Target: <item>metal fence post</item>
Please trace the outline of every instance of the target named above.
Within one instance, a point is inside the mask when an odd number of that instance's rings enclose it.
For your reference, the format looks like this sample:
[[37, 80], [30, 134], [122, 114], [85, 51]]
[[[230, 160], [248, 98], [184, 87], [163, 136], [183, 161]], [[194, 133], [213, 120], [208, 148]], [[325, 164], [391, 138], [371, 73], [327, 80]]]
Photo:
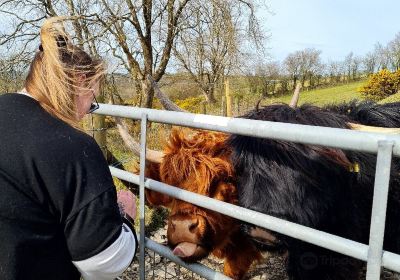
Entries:
[[141, 117], [141, 124], [140, 147], [140, 168], [139, 187], [140, 185], [139, 194], [139, 202], [140, 210], [139, 208], [140, 226], [140, 238], [139, 266], [140, 280], [145, 280], [145, 193], [144, 189], [145, 177], [146, 150], [147, 121], [147, 114], [143, 113]]
[[371, 221], [369, 245], [367, 265], [367, 271], [366, 280], [379, 280], [382, 267], [382, 263], [383, 243], [385, 227], [387, 205], [389, 186], [392, 152], [394, 143], [391, 141], [378, 141], [378, 150], [376, 167], [373, 202]]

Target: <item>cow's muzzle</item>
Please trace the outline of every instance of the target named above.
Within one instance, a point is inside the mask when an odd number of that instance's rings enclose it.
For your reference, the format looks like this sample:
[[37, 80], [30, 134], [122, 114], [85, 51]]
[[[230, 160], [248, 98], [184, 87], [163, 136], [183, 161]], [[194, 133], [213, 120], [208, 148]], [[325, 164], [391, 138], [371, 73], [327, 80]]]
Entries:
[[204, 218], [200, 216], [191, 215], [189, 216], [173, 216], [169, 218], [168, 225], [167, 235], [168, 239], [168, 244], [172, 249], [174, 254], [180, 257], [186, 261], [196, 261], [201, 259], [207, 256], [210, 252], [210, 246], [204, 243], [207, 224]]

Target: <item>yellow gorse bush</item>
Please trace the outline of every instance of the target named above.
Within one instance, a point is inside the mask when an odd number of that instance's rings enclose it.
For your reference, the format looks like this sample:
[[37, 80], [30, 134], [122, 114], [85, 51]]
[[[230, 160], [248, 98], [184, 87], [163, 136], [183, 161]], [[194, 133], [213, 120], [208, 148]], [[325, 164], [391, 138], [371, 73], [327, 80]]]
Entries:
[[190, 97], [183, 100], [177, 100], [175, 101], [177, 105], [178, 106], [183, 109], [193, 113], [201, 113], [201, 105], [204, 101], [204, 97], [202, 96], [199, 96], [195, 97]]
[[386, 69], [385, 69], [371, 75], [365, 85], [358, 89], [363, 95], [364, 98], [369, 99], [374, 101], [378, 101], [388, 97], [398, 92], [400, 88], [400, 71], [392, 72]]

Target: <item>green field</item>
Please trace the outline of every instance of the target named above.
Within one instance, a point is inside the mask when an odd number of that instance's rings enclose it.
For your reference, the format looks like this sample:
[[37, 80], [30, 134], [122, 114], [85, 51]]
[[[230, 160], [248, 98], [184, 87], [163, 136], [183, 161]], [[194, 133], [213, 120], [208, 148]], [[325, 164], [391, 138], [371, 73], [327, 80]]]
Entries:
[[396, 102], [400, 102], [400, 92], [397, 92], [397, 93], [390, 96], [378, 102], [379, 103], [383, 104], [386, 103]]
[[[355, 99], [362, 99], [362, 95], [358, 90], [367, 80], [362, 80], [321, 89], [306, 91], [301, 91], [298, 105], [306, 103], [318, 106], [349, 101]], [[254, 109], [259, 101], [261, 105], [270, 105], [276, 103], [289, 103], [292, 97], [292, 94], [274, 97], [274, 96], [263, 98], [258, 94], [250, 94], [248, 88], [243, 87], [239, 89], [236, 89], [232, 99], [233, 105], [232, 112], [234, 116], [240, 116], [249, 111]], [[214, 104], [207, 104], [206, 113], [212, 115], [221, 115], [222, 113], [220, 100], [222, 96], [218, 96], [219, 101]], [[193, 113], [203, 113], [200, 109], [200, 103], [197, 99], [197, 102], [184, 107], [182, 108]], [[179, 105], [189, 103], [193, 103], [189, 100], [195, 100], [192, 98], [187, 98], [189, 99], [182, 100]], [[241, 95], [240, 99], [237, 98], [237, 92], [248, 92]]]
[[[361, 81], [359, 81], [343, 85], [321, 89], [314, 90], [308, 91], [301, 91], [298, 105], [299, 104], [309, 103], [316, 105], [322, 105], [334, 103], [338, 103], [348, 101], [355, 99], [362, 99], [361, 93], [356, 90], [365, 83], [365, 79]], [[279, 102], [289, 103], [291, 99], [291, 95], [267, 99], [261, 104], [266, 105]]]

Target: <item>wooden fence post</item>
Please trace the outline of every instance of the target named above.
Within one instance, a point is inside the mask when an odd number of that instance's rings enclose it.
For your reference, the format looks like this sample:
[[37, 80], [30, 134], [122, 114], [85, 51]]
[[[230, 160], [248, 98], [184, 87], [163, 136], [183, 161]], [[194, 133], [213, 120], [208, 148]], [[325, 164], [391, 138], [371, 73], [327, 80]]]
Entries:
[[207, 103], [208, 102], [204, 101], [201, 103], [201, 110], [202, 114], [207, 114], [207, 105], [206, 107]]
[[235, 99], [235, 103], [236, 107], [237, 115], [240, 115], [240, 101], [239, 97], [236, 97]]
[[223, 116], [227, 116], [226, 105], [226, 103], [225, 96], [222, 96], [221, 103], [221, 115]]
[[232, 117], [232, 100], [230, 91], [229, 82], [229, 78], [226, 78], [225, 81], [225, 88], [226, 106], [226, 116], [231, 117]]

